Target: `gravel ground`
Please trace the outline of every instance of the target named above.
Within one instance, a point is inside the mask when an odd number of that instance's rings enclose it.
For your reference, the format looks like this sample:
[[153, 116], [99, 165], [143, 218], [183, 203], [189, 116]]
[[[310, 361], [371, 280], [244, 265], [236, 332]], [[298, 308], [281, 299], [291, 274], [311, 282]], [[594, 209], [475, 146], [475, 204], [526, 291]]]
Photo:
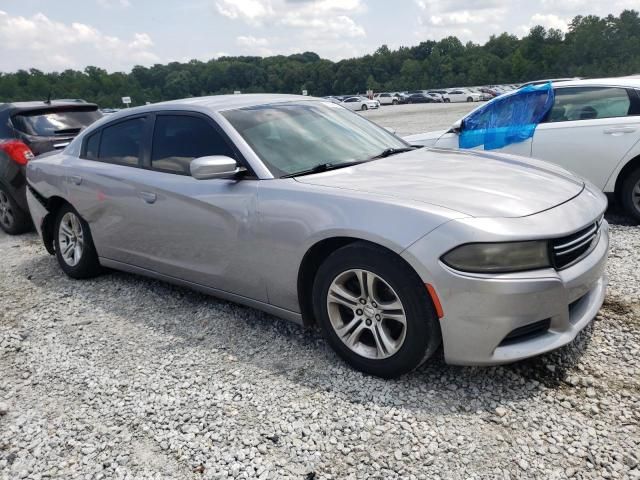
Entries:
[[640, 478], [640, 227], [629, 225], [625, 218], [610, 212], [612, 247], [608, 269], [611, 282], [605, 305], [596, 319], [572, 345], [548, 355], [506, 367], [468, 368], [446, 366], [439, 356], [423, 368], [398, 380], [388, 381], [364, 376], [340, 362], [317, 333], [259, 312], [156, 281], [120, 273], [109, 273], [90, 281], [73, 281], [64, 276], [33, 233], [15, 238], [0, 234], [0, 478], [117, 479], [286, 478], [303, 480], [334, 479]]

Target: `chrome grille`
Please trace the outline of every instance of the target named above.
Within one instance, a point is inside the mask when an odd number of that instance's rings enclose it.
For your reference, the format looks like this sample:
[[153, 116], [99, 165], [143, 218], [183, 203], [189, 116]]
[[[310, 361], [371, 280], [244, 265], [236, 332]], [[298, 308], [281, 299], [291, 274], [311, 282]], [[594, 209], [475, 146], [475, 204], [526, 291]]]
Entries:
[[566, 268], [574, 264], [590, 253], [597, 243], [597, 240], [599, 236], [602, 219], [599, 220], [579, 231], [573, 234], [552, 241], [552, 259], [555, 269], [561, 269]]

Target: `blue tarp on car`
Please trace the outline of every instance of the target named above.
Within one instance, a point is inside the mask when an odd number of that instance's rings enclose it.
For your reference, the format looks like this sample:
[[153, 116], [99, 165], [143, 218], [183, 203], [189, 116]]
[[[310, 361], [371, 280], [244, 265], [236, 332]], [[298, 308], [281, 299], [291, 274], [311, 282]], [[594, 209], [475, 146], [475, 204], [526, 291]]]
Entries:
[[543, 85], [528, 86], [511, 93], [499, 97], [472, 113], [463, 120], [459, 137], [459, 148], [473, 148], [483, 145], [485, 150], [489, 150], [501, 148], [513, 143], [521, 142], [533, 137], [536, 127], [545, 117], [553, 106], [554, 94], [551, 82]]

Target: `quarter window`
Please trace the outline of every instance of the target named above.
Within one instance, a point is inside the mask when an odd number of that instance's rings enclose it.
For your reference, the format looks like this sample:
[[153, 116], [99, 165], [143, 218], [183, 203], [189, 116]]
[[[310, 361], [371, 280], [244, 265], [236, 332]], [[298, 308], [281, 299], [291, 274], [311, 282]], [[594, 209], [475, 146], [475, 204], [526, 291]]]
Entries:
[[[100, 161], [128, 166], [139, 166], [143, 140], [145, 121], [144, 117], [133, 119], [124, 121], [111, 126], [105, 127], [102, 131], [98, 158]], [[90, 147], [89, 143], [94, 139], [91, 137], [87, 145], [87, 153]]]
[[190, 175], [190, 164], [193, 159], [206, 156], [219, 155], [234, 157], [232, 150], [219, 132], [203, 118], [186, 115], [158, 115], [156, 119], [154, 130], [151, 160], [151, 167], [156, 170], [172, 173]]
[[630, 114], [631, 101], [626, 90], [622, 88], [608, 87], [569, 87], [556, 89], [554, 105], [548, 117], [548, 122], [558, 122], [588, 120], [602, 118], [624, 117]]
[[86, 143], [86, 147], [85, 158], [92, 160], [98, 159], [99, 148], [100, 144], [100, 133], [99, 131], [89, 136]]

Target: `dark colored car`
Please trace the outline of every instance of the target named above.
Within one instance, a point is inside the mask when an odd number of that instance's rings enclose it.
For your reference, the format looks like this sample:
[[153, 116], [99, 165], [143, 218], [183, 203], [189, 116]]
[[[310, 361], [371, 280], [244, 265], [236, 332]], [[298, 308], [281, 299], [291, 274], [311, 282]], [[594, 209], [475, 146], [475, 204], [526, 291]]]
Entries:
[[417, 93], [410, 95], [407, 99], [407, 103], [411, 104], [424, 103], [435, 103], [436, 101], [433, 97], [426, 95], [422, 93]]
[[47, 152], [64, 149], [80, 131], [98, 119], [102, 117], [97, 105], [83, 102], [69, 101], [36, 102], [0, 103], [0, 228], [9, 234], [23, 233], [32, 227], [25, 194], [26, 187], [25, 174], [26, 163], [36, 156]]

